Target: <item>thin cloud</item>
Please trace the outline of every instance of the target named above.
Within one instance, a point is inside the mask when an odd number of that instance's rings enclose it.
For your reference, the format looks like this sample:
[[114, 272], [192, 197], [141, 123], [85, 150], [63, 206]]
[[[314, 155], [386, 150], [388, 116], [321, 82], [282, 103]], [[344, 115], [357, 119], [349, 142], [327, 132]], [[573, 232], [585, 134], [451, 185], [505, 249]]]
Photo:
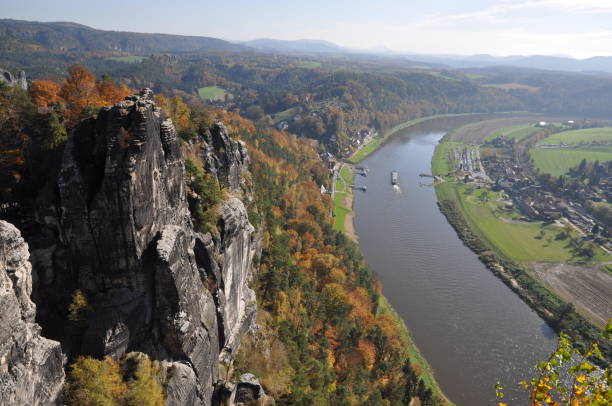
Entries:
[[539, 0], [518, 2], [514, 0], [500, 0], [497, 4], [483, 9], [468, 12], [449, 14], [437, 14], [424, 17], [421, 21], [422, 24], [436, 24], [466, 21], [474, 21], [486, 23], [496, 23], [502, 21], [508, 14], [524, 10], [529, 10], [540, 9], [550, 11], [550, 10], [568, 13], [572, 12], [591, 13], [612, 13], [612, 0]]

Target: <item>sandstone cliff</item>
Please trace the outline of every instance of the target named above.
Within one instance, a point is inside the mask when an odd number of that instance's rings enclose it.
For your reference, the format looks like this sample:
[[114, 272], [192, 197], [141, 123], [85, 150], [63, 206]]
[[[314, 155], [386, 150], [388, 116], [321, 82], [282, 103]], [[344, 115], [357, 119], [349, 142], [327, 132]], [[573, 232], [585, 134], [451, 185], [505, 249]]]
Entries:
[[0, 220], [0, 310], [0, 382], [0, 405], [41, 405], [60, 404], [64, 374], [63, 365], [65, 360], [58, 342], [41, 337], [40, 328], [34, 321], [36, 307], [30, 299], [32, 284], [28, 247], [17, 228], [6, 222]]
[[4, 83], [10, 86], [16, 86], [26, 90], [28, 89], [28, 84], [25, 72], [21, 70], [16, 78], [11, 72], [1, 69], [0, 70], [0, 83]]
[[142, 352], [165, 367], [164, 375], [167, 381], [167, 405], [208, 405], [213, 402], [214, 390], [232, 384], [220, 380], [219, 364], [227, 366], [240, 342], [240, 337], [253, 326], [256, 312], [255, 294], [248, 286], [254, 271], [253, 259], [260, 247], [260, 238], [249, 221], [244, 204], [238, 197], [249, 198], [243, 175], [247, 172], [248, 158], [244, 144], [231, 140], [224, 126], [220, 123], [201, 136], [200, 160], [226, 191], [226, 198], [219, 204], [217, 228], [213, 233], [202, 234], [194, 231], [186, 197], [185, 169], [179, 141], [173, 124], [155, 104], [150, 90], [146, 89], [109, 108], [102, 109], [97, 118], [83, 121], [75, 130], [66, 144], [58, 185], [59, 195], [54, 209], [38, 213], [39, 228], [33, 252], [37, 301], [49, 310], [64, 306], [77, 288], [84, 293], [91, 308], [79, 334], [62, 328], [62, 320], [50, 311], [38, 315], [45, 328], [61, 341], [69, 355], [112, 356], [118, 358], [135, 351]]

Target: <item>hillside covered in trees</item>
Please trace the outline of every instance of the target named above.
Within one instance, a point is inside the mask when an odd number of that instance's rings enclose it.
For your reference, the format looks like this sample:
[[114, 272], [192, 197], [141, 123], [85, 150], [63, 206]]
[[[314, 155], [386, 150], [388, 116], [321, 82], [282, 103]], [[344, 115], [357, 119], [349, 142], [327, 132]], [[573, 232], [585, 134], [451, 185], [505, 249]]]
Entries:
[[437, 65], [425, 66], [397, 56], [381, 56], [361, 54], [272, 54], [209, 38], [170, 36], [101, 31], [70, 23], [33, 23], [3, 19], [0, 23], [0, 54], [6, 69], [24, 70], [34, 79], [61, 79], [71, 63], [82, 64], [100, 76], [105, 74], [132, 88], [150, 87], [161, 93], [180, 92], [184, 99], [200, 99], [201, 89], [220, 89], [226, 96], [206, 101], [216, 106], [238, 112], [255, 121], [264, 120], [267, 124], [321, 141], [331, 152], [342, 153], [355, 141], [357, 132], [371, 128], [384, 131], [404, 121], [433, 114], [505, 111], [526, 111], [604, 117], [610, 112], [612, 80], [609, 75], [530, 70], [519, 68], [485, 68], [456, 70]]
[[[357, 246], [333, 229], [329, 213], [330, 198], [320, 193], [319, 186], [330, 182], [330, 176], [319, 156], [314, 141], [254, 124], [234, 113], [209, 107], [201, 103], [186, 104], [179, 96], [157, 95], [157, 103], [175, 124], [183, 153], [190, 197], [189, 207], [194, 224], [203, 232], [218, 233], [219, 222], [212, 209], [230, 190], [216, 181], [196, 156], [214, 123], [223, 121], [232, 137], [246, 141], [251, 163], [254, 200], [246, 202], [250, 222], [264, 236], [258, 274], [254, 283], [259, 310], [260, 330], [245, 338], [233, 368], [238, 372], [256, 371], [268, 393], [276, 399], [277, 404], [298, 405], [348, 404], [397, 405], [409, 403], [412, 398], [420, 398], [423, 405], [444, 404], [443, 400], [424, 376], [422, 368], [410, 360], [399, 320], [381, 307], [380, 286], [366, 266]], [[0, 86], [4, 129], [1, 155], [3, 183], [2, 200], [4, 219], [27, 218], [55, 201], [55, 185], [67, 137], [81, 120], [97, 115], [100, 107], [122, 99], [129, 89], [116, 85], [107, 78], [99, 80], [83, 67], [72, 66], [64, 82], [34, 81], [28, 93], [18, 88]], [[99, 361], [76, 349], [72, 342], [67, 371], [66, 401], [70, 404], [81, 404], [84, 399], [106, 399], [114, 404], [160, 403], [165, 382], [159, 365], [136, 354], [120, 359], [106, 358]], [[57, 323], [62, 319], [76, 332], [96, 312], [84, 294], [77, 290], [69, 306], [53, 310], [55, 317], [40, 319], [44, 331], [61, 338]], [[35, 297], [45, 297], [45, 293], [38, 291]]]

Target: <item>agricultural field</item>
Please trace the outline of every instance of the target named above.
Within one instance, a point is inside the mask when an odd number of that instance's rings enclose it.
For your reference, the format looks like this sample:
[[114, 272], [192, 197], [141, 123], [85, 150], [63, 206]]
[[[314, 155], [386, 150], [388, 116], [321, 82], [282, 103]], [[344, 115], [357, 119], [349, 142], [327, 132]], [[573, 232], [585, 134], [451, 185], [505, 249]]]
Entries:
[[572, 168], [577, 167], [584, 158], [589, 162], [593, 162], [598, 160], [601, 162], [612, 160], [612, 146], [584, 146], [586, 147], [568, 148], [534, 149], [530, 151], [535, 167], [544, 173], [548, 173], [554, 176], [559, 176], [566, 173]]
[[221, 101], [225, 100], [225, 95], [233, 96], [228, 92], [222, 88], [214, 86], [210, 86], [208, 87], [204, 87], [199, 89], [199, 96], [204, 100], [217, 101]]
[[493, 131], [490, 135], [485, 138], [485, 140], [492, 140], [499, 137], [503, 136], [510, 139], [520, 140], [528, 137], [534, 134], [538, 129], [533, 125], [535, 124], [521, 124], [503, 128]]
[[147, 57], [139, 56], [123, 56], [119, 57], [108, 57], [104, 59], [109, 60], [120, 62], [131, 63], [139, 63], [146, 59], [148, 59]]
[[577, 130], [560, 132], [552, 135], [543, 140], [540, 144], [559, 144], [563, 142], [570, 145], [574, 145], [583, 143], [604, 142], [608, 142], [612, 144], [612, 128], [608, 127], [602, 128], [592, 128]]
[[509, 90], [526, 90], [530, 92], [536, 92], [541, 88], [518, 83], [505, 83], [503, 84], [485, 84], [482, 86], [487, 87], [491, 87], [500, 89], [508, 91]]
[[[545, 224], [541, 222], [524, 222], [519, 220], [520, 215], [516, 209], [507, 209], [504, 202], [500, 201], [500, 194], [485, 188], [480, 188], [459, 184], [443, 183], [435, 187], [439, 200], [448, 199], [456, 200], [459, 204], [466, 220], [472, 229], [476, 233], [503, 257], [519, 262], [560, 262], [565, 263], [585, 260], [581, 257], [576, 257], [570, 246], [567, 238], [563, 239], [559, 236], [563, 228], [553, 224]], [[612, 260], [611, 256], [607, 256], [600, 249], [595, 256], [594, 261]]]
[[487, 77], [486, 76], [482, 74], [471, 73], [467, 73], [464, 75], [470, 79], [474, 80], [481, 79], [485, 77]]
[[307, 69], [316, 69], [321, 67], [322, 66], [321, 62], [315, 61], [300, 61], [297, 66], [298, 68]]
[[533, 268], [536, 275], [546, 286], [563, 299], [573, 304], [580, 312], [584, 314], [600, 328], [605, 326], [608, 319], [612, 313], [612, 274], [601, 270], [596, 267], [577, 266], [563, 263], [536, 263]]
[[455, 141], [474, 144], [481, 144], [488, 139], [491, 134], [499, 130], [515, 126], [525, 126], [540, 120], [543, 118], [536, 116], [518, 116], [520, 117], [503, 118], [477, 122], [465, 125], [454, 130], [449, 134], [448, 139], [451, 141]]

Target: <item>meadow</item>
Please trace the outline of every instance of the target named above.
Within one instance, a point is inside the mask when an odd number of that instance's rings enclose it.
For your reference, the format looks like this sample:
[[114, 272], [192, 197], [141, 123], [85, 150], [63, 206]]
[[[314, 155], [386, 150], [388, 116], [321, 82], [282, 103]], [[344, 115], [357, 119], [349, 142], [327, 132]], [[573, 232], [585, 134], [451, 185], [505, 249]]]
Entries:
[[560, 132], [552, 135], [541, 142], [543, 144], [559, 144], [563, 142], [570, 145], [574, 145], [583, 143], [602, 142], [608, 142], [612, 143], [612, 128], [608, 127], [602, 128], [592, 128]]
[[353, 184], [354, 175], [348, 166], [343, 166], [340, 171], [339, 175], [336, 182], [336, 192], [334, 196], [334, 229], [341, 232], [345, 232], [345, 219], [347, 214], [348, 214], [352, 211], [345, 206], [346, 199], [345, 198], [347, 194], [352, 194], [352, 190], [349, 186]]
[[297, 66], [298, 68], [309, 69], [316, 69], [321, 67], [322, 66], [321, 62], [315, 61], [300, 61]]
[[602, 162], [612, 160], [612, 146], [584, 146], [586, 147], [568, 148], [540, 149], [534, 149], [530, 151], [535, 167], [544, 173], [548, 173], [554, 176], [559, 176], [565, 174], [572, 168], [577, 167], [584, 158], [589, 162], [599, 161]]
[[503, 136], [510, 139], [520, 140], [530, 136], [534, 134], [538, 129], [532, 124], [519, 124], [521, 125], [516, 125], [499, 129], [494, 131], [488, 136], [484, 140], [492, 140], [499, 137]]
[[219, 87], [213, 86], [205, 87], [199, 89], [199, 95], [202, 99], [207, 100], [216, 101], [214, 100], [223, 101], [225, 98], [226, 93], [231, 96], [231, 93], [229, 93], [224, 89]]
[[452, 149], [461, 148], [466, 146], [466, 144], [459, 142], [446, 141], [448, 142], [442, 142], [435, 148], [433, 157], [432, 158], [432, 174], [442, 176], [446, 175], [454, 171], [454, 164], [455, 163], [451, 162], [449, 154]]
[[[573, 262], [585, 259], [575, 256], [571, 249], [567, 238], [559, 238], [562, 228], [553, 224], [546, 224], [542, 222], [524, 222], [519, 220], [520, 216], [519, 212], [514, 208], [510, 209], [504, 207], [505, 203], [500, 201], [500, 194], [484, 188], [477, 188], [470, 185], [443, 183], [436, 186], [436, 190], [439, 200], [454, 200], [458, 202], [465, 219], [475, 233], [502, 257], [519, 262], [543, 261], [552, 262]], [[595, 260], [611, 259], [602, 252], [598, 251]]]

